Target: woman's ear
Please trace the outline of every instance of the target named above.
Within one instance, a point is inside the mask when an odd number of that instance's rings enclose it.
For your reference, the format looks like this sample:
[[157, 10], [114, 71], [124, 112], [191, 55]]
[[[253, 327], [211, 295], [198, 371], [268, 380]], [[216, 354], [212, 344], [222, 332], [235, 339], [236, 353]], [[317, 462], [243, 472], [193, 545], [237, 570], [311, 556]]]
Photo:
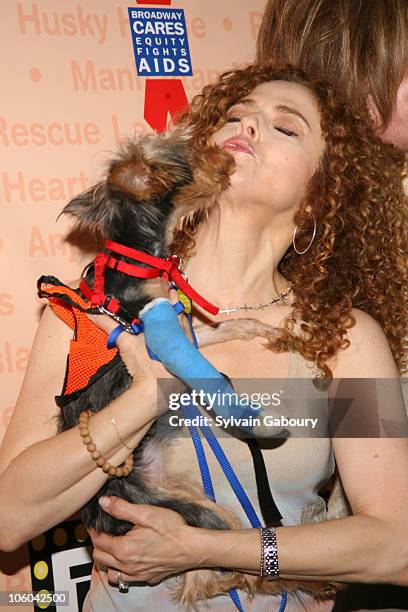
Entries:
[[383, 127], [383, 121], [379, 111], [370, 93], [367, 98], [367, 107], [369, 115], [373, 125], [374, 131], [381, 131]]

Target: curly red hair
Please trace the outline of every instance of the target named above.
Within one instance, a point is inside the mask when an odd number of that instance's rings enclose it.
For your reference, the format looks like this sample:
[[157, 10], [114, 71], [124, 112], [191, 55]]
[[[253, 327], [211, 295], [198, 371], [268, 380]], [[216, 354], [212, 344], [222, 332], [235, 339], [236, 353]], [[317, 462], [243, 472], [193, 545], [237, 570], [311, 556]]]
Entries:
[[[216, 84], [206, 86], [201, 94], [194, 98], [189, 111], [180, 121], [191, 130], [193, 144], [198, 149], [207, 145], [209, 136], [224, 123], [228, 108], [263, 82], [278, 80], [290, 81], [306, 87], [312, 92], [321, 115], [321, 126], [326, 145], [320, 167], [308, 186], [307, 193], [294, 216], [294, 223], [298, 225], [296, 248], [301, 251], [309, 244], [313, 230], [313, 218], [305, 211], [311, 209], [316, 220], [317, 232], [312, 244], [305, 254], [299, 256], [291, 245], [279, 263], [279, 272], [293, 284], [294, 304], [278, 338], [267, 344], [274, 352], [295, 351], [315, 364], [326, 378], [333, 377], [327, 361], [350, 345], [346, 332], [357, 323], [351, 309], [358, 308], [369, 314], [380, 324], [387, 338], [399, 372], [403, 374], [407, 369], [407, 232], [407, 204], [402, 181], [407, 175], [404, 155], [392, 146], [385, 144], [374, 135], [366, 119], [338, 97], [331, 85], [326, 82], [308, 78], [305, 73], [290, 66], [278, 67], [270, 63], [262, 63], [223, 72]], [[173, 242], [174, 251], [184, 256], [195, 246], [194, 235], [201, 220], [199, 215], [191, 219], [185, 219]], [[302, 335], [293, 334], [294, 323], [301, 318]]]

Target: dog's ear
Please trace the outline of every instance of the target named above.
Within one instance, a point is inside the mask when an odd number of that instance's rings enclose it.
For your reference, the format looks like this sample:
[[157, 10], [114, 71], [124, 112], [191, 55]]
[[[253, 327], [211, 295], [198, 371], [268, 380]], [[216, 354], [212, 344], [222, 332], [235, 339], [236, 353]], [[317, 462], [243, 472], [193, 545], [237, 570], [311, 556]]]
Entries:
[[187, 143], [187, 138], [184, 134], [177, 133], [142, 137], [136, 140], [128, 140], [124, 142], [117, 156], [109, 165], [105, 180], [76, 197], [67, 204], [61, 214], [68, 214], [76, 219], [76, 229], [96, 232], [106, 236], [118, 222], [123, 220], [133, 206], [139, 202], [155, 206], [175, 189], [192, 181], [193, 174], [190, 162], [191, 153]]
[[137, 201], [150, 202], [156, 202], [165, 196], [175, 188], [192, 181], [193, 175], [190, 163], [190, 152], [187, 146], [186, 139], [177, 134], [165, 135], [146, 136], [136, 141], [129, 140], [124, 142], [118, 158], [110, 166], [107, 178], [107, 183], [111, 189], [127, 193]]
[[116, 162], [112, 164], [108, 175], [107, 180], [109, 187], [115, 191], [124, 192], [130, 195], [138, 201], [151, 200], [151, 191], [150, 168], [144, 164], [142, 160], [134, 159], [127, 160], [129, 161]]
[[75, 219], [75, 230], [88, 231], [99, 234], [104, 234], [104, 228], [111, 219], [112, 209], [109, 205], [109, 192], [105, 182], [103, 181], [72, 199], [62, 210], [61, 215], [69, 215]]

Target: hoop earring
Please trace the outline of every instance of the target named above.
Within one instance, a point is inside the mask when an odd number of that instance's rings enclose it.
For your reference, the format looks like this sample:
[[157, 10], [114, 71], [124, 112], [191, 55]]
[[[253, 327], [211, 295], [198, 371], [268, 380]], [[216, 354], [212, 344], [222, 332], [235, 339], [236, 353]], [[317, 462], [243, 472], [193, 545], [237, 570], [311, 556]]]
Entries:
[[295, 239], [298, 226], [298, 224], [296, 224], [295, 230], [294, 230], [292, 242], [293, 246], [294, 249], [297, 254], [301, 255], [307, 252], [312, 244], [314, 240], [316, 233], [317, 226], [315, 217], [312, 214], [313, 218], [314, 224], [313, 234], [310, 242], [306, 249], [302, 251], [298, 251], [295, 244]]

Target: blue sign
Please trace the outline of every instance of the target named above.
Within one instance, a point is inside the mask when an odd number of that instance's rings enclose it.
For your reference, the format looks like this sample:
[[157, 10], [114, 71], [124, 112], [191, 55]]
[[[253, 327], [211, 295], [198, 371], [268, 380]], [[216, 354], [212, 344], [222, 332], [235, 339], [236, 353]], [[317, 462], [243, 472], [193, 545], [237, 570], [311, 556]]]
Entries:
[[182, 9], [164, 9], [157, 10], [149, 8], [128, 8], [137, 72], [141, 77], [158, 76], [193, 76], [184, 12]]

